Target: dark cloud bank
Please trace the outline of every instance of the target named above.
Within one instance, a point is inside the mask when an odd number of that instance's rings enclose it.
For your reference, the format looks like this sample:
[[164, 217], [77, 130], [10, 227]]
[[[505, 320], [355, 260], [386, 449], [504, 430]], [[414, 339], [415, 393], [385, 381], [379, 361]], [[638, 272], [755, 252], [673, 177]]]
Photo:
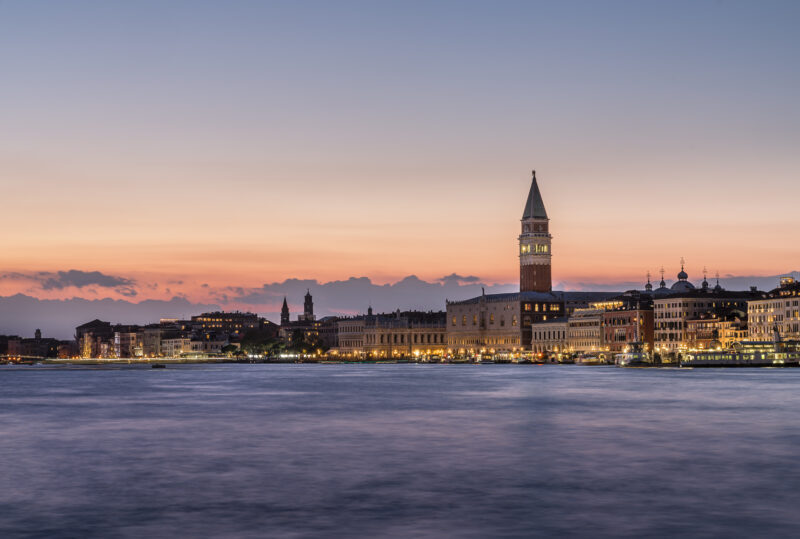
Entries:
[[107, 275], [97, 271], [85, 271], [72, 269], [67, 271], [49, 272], [13, 273], [3, 274], [0, 279], [8, 279], [33, 281], [43, 290], [61, 290], [71, 287], [82, 289], [88, 287], [92, 287], [112, 289], [123, 296], [133, 297], [137, 295], [135, 280], [118, 276]]
[[457, 300], [481, 294], [482, 288], [488, 293], [510, 292], [519, 289], [517, 285], [510, 284], [494, 285], [481, 284], [478, 277], [452, 274], [430, 283], [413, 275], [394, 283], [376, 284], [366, 277], [352, 277], [348, 279], [321, 283], [315, 280], [289, 279], [285, 281], [267, 284], [259, 288], [245, 289], [230, 289], [218, 298], [219, 302], [259, 306], [278, 306], [285, 295], [293, 308], [292, 317], [298, 314], [297, 310], [302, 304], [306, 290], [310, 290], [314, 298], [315, 312], [320, 316], [341, 314], [364, 313], [370, 305], [377, 311], [391, 311], [397, 309], [438, 310], [444, 308], [446, 299]]

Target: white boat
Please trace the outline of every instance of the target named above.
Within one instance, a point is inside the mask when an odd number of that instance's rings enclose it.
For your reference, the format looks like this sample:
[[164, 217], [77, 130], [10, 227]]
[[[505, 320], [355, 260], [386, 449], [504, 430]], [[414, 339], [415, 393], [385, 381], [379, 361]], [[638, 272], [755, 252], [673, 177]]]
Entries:
[[625, 352], [615, 355], [615, 365], [622, 367], [649, 366], [653, 364], [650, 354], [644, 350], [644, 345], [640, 342], [633, 342], [628, 344], [628, 348]]

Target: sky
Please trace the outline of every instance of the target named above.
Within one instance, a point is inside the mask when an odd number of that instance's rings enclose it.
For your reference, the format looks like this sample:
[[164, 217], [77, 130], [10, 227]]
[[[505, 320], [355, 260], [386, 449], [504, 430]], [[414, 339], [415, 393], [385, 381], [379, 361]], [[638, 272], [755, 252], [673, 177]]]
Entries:
[[564, 290], [642, 281], [663, 266], [673, 281], [683, 256], [691, 279], [700, 281], [703, 267], [726, 276], [774, 276], [800, 268], [797, 244], [800, 153], [800, 68], [797, 61], [800, 2], [653, 2], [398, 2], [0, 1], [0, 217], [0, 297], [21, 294], [42, 299], [185, 300], [276, 313], [277, 301], [248, 304], [241, 299], [266, 286], [291, 289], [285, 282], [327, 283], [365, 277], [378, 286], [396, 284], [409, 276], [440, 285], [451, 275], [473, 277], [487, 285], [509, 288], [518, 283], [517, 236], [532, 169], [536, 169], [553, 234], [553, 279]]

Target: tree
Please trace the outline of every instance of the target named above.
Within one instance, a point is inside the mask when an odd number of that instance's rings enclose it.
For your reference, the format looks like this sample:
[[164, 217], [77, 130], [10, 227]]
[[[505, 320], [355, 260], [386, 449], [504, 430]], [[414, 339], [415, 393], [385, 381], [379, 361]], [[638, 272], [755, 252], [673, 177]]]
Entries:
[[247, 332], [243, 337], [241, 343], [241, 348], [246, 354], [274, 356], [281, 348], [281, 341], [275, 337], [274, 332], [261, 329], [255, 329]]

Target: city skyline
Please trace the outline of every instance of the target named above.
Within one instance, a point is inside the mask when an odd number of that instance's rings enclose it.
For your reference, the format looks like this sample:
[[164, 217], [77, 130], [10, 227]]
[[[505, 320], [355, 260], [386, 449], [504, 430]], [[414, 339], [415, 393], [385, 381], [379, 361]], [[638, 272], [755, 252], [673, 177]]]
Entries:
[[[391, 311], [441, 312], [442, 303], [446, 304], [448, 319], [453, 308], [452, 321], [462, 318], [464, 326], [469, 318], [477, 325], [478, 314], [474, 309], [484, 309], [487, 301], [503, 309], [499, 316], [501, 333], [487, 341], [517, 350], [527, 345], [531, 322], [545, 322], [563, 312], [598, 301], [603, 302], [624, 292], [624, 296], [662, 296], [693, 290], [703, 295], [725, 293], [717, 274], [713, 285], [704, 267], [702, 283], [693, 284], [682, 256], [676, 282], [667, 281], [663, 266], [659, 271], [660, 281], [651, 280], [651, 272], [647, 272], [646, 283], [607, 283], [603, 286], [594, 285], [583, 291], [554, 291], [551, 270], [552, 259], [551, 224], [534, 170], [523, 208], [518, 242], [519, 285], [488, 285], [475, 276], [452, 274], [428, 283], [412, 275], [395, 283], [379, 285], [365, 277], [324, 283], [313, 280], [291, 280], [263, 285], [259, 288], [226, 287], [220, 290], [203, 285], [217, 304], [192, 304], [185, 295], [174, 296], [167, 301], [147, 299], [136, 304], [126, 300], [138, 296], [135, 280], [101, 273], [72, 270], [65, 272], [6, 275], [6, 279], [24, 279], [35, 283], [42, 289], [63, 293], [70, 288], [85, 289], [91, 294], [95, 287], [102, 287], [124, 296], [125, 300], [71, 298], [67, 300], [43, 300], [21, 294], [0, 298], [0, 326], [13, 333], [28, 334], [35, 325], [35, 335], [40, 335], [42, 326], [60, 336], [69, 331], [76, 320], [98, 316], [111, 317], [117, 323], [139, 325], [143, 318], [189, 320], [189, 313], [200, 311], [257, 311], [275, 324], [277, 316], [276, 304], [281, 298], [280, 325], [284, 338], [291, 333], [291, 312], [297, 305], [289, 306], [288, 298], [300, 296], [297, 290], [307, 286], [304, 296], [303, 314], [298, 316], [297, 322], [304, 330], [319, 317], [329, 326], [338, 320], [365, 314], [365, 304], [371, 314], [373, 309]], [[775, 283], [763, 278], [749, 280], [742, 285], [742, 279], [730, 278], [724, 282], [750, 290], [744, 294], [760, 298], [759, 286], [770, 290]], [[484, 340], [483, 329], [476, 334], [463, 327], [465, 333], [452, 339], [466, 345]], [[311, 287], [323, 297], [322, 308], [314, 314]], [[81, 346], [88, 353], [108, 354], [109, 342], [100, 353], [96, 343]], [[509, 311], [514, 312], [512, 325], [506, 329], [505, 319]], [[37, 350], [44, 342], [37, 339], [26, 341]], [[112, 329], [110, 323], [102, 322], [104, 336]], [[795, 281], [781, 277], [781, 285]], [[194, 345], [199, 350], [201, 340]]]

